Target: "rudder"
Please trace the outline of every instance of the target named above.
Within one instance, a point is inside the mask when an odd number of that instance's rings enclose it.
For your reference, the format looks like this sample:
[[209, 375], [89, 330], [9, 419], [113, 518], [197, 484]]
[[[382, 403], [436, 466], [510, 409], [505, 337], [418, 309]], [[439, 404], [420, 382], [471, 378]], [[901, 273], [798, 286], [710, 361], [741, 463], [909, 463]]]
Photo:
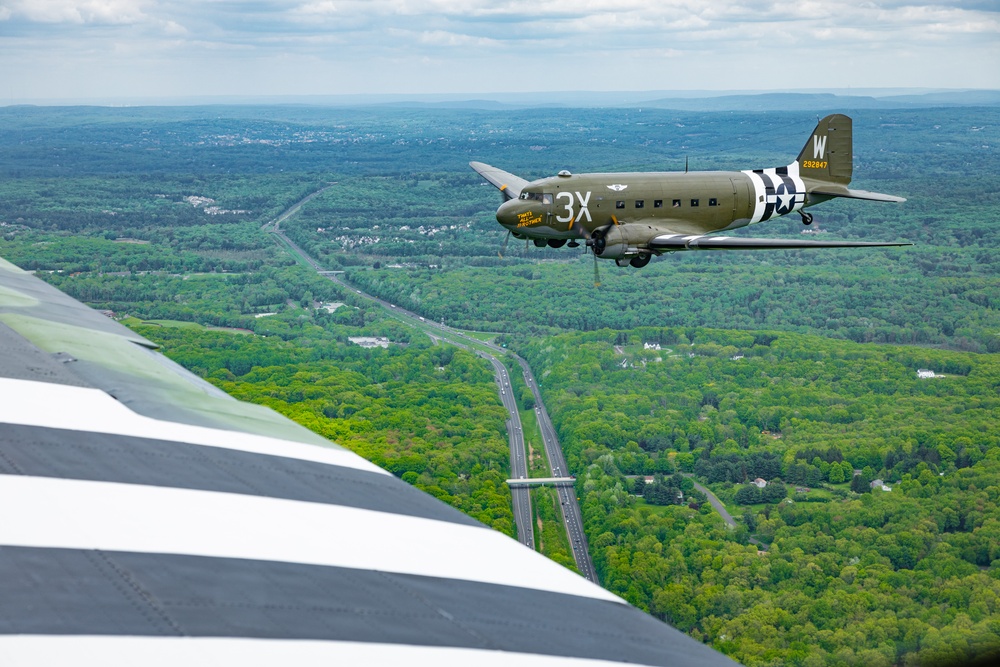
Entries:
[[853, 171], [853, 157], [852, 118], [841, 114], [831, 114], [820, 120], [798, 157], [799, 172], [802, 178], [847, 185], [851, 182]]

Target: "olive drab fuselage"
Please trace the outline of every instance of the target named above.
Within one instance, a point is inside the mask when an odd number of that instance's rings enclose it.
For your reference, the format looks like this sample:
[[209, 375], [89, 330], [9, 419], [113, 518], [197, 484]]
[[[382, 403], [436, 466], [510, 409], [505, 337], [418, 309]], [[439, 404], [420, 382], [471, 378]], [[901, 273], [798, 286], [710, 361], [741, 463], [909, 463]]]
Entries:
[[841, 114], [832, 114], [820, 120], [795, 160], [786, 166], [731, 172], [592, 173], [575, 175], [565, 170], [555, 176], [531, 182], [487, 164], [472, 161], [469, 166], [500, 190], [506, 200], [496, 212], [497, 221], [517, 238], [533, 239], [537, 246], [578, 245], [577, 239], [584, 240], [595, 256], [642, 268], [653, 255], [688, 250], [832, 248], [909, 245], [904, 242], [873, 242], [709, 236], [716, 232], [736, 229], [796, 212], [808, 226], [814, 217], [803, 209], [836, 197], [886, 202], [904, 202], [904, 198], [848, 188], [853, 172], [852, 119]]
[[785, 168], [740, 172], [636, 173], [564, 175], [533, 181], [523, 189], [519, 198], [504, 203], [497, 212], [498, 222], [517, 236], [551, 239], [572, 239], [581, 236], [573, 227], [581, 226], [589, 232], [612, 225], [646, 223], [660, 234], [666, 228], [675, 233], [700, 234], [737, 228], [800, 210], [807, 202], [805, 186], [801, 178]]

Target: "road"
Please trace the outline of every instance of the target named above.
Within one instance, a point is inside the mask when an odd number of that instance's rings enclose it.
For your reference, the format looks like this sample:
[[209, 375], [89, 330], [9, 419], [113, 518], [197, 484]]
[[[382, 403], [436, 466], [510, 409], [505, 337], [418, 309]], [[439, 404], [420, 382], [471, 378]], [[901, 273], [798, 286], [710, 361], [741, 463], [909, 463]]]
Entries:
[[279, 229], [281, 223], [299, 211], [303, 205], [335, 185], [337, 183], [329, 183], [328, 185], [318, 190], [311, 193], [300, 200], [284, 211], [276, 218], [264, 224], [261, 228], [266, 231], [272, 231], [280, 234]]
[[[583, 527], [582, 515], [576, 495], [575, 487], [560, 486], [556, 488], [559, 499], [564, 522], [577, 568], [583, 576], [596, 583], [599, 581], [589, 552], [589, 547]], [[533, 374], [527, 362], [519, 356], [513, 355], [521, 367], [527, 386], [531, 389], [535, 403], [536, 416], [551, 471], [553, 477], [569, 476], [565, 459], [554, 428], [549, 417]]]
[[[537, 383], [527, 362], [517, 354], [491, 343], [474, 341], [499, 354], [507, 354], [516, 360], [522, 370], [525, 382], [532, 392], [536, 408], [536, 416], [550, 468], [550, 472], [553, 477], [565, 477], [569, 473], [559, 441], [542, 399]], [[589, 545], [583, 527], [582, 514], [574, 487], [556, 486], [564, 523], [578, 571], [584, 576], [595, 583], [600, 583], [589, 552]], [[468, 341], [474, 340], [463, 332], [453, 332]], [[523, 453], [523, 432], [519, 432], [522, 443]]]
[[[512, 479], [523, 479], [528, 477], [528, 470], [523, 432], [517, 405], [511, 389], [507, 368], [495, 357], [479, 351], [475, 353], [488, 360], [494, 369], [501, 396], [501, 400], [509, 415], [506, 424], [509, 440]], [[519, 541], [531, 548], [535, 549], [530, 494], [529, 488], [511, 487], [512, 503]]]
[[712, 506], [720, 515], [729, 528], [734, 528], [736, 525], [736, 521], [728, 511], [722, 502], [708, 489], [693, 479], [693, 473], [681, 473], [686, 477], [692, 479], [693, 486], [700, 492], [704, 494]]
[[[727, 510], [723, 503], [708, 489], [694, 480], [692, 473], [682, 473], [684, 476], [692, 479], [693, 487], [705, 495], [711, 505], [720, 515], [729, 528], [735, 528], [736, 524], [736, 520]], [[766, 551], [769, 545], [754, 537], [749, 537], [748, 541], [756, 545], [762, 550]]]

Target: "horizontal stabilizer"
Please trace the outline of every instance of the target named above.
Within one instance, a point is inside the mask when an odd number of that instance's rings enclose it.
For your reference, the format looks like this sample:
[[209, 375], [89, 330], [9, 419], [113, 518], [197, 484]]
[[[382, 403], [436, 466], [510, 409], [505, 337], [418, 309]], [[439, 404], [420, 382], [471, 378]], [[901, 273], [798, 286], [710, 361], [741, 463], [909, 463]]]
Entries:
[[775, 239], [717, 236], [693, 236], [676, 234], [656, 237], [649, 242], [649, 249], [671, 251], [702, 250], [779, 249], [836, 248], [857, 247], [905, 246], [913, 244], [905, 242], [869, 242], [823, 241], [791, 239]]
[[844, 187], [828, 187], [825, 186], [808, 191], [810, 195], [815, 195], [873, 201], [897, 203], [905, 202], [906, 198], [891, 195], [860, 190], [851, 189]]
[[469, 162], [470, 166], [487, 181], [499, 189], [508, 200], [518, 198], [524, 186], [528, 184], [528, 181], [510, 173], [481, 162]]

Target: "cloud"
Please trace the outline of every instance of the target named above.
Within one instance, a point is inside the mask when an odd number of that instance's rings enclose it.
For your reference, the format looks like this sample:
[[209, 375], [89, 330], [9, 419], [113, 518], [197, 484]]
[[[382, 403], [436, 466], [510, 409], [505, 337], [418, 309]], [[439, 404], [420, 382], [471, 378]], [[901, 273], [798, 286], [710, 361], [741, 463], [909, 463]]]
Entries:
[[60, 23], [98, 25], [127, 25], [142, 21], [146, 17], [142, 6], [146, 4], [145, 0], [5, 0], [0, 7], [0, 19], [9, 20], [17, 18], [30, 22], [55, 24]]
[[[1000, 86], [1000, 18], [995, 0], [838, 0], [769, 1], [765, 0], [513, 0], [0, 0], [0, 15], [5, 39], [0, 41], [0, 55], [20, 67], [0, 69], [0, 83], [30, 79], [32, 88], [49, 79], [43, 63], [70, 62], [87, 55], [96, 73], [102, 67], [191, 80], [190, 72], [226, 71], [226, 85], [237, 86], [244, 75], [247, 89], [286, 91], [295, 81], [302, 93], [317, 81], [333, 81], [325, 72], [350, 71], [352, 86], [438, 90], [443, 86], [533, 85], [560, 88], [607, 85], [619, 88], [746, 87], [745, 80], [759, 81], [758, 87], [787, 87], [787, 80], [812, 87], [835, 84], [813, 78], [816, 70], [838, 77], [836, 85]], [[529, 71], [552, 66], [553, 77], [483, 78], [481, 71]], [[761, 71], [782, 70], [781, 84]], [[968, 69], [970, 60], [983, 66]]]

